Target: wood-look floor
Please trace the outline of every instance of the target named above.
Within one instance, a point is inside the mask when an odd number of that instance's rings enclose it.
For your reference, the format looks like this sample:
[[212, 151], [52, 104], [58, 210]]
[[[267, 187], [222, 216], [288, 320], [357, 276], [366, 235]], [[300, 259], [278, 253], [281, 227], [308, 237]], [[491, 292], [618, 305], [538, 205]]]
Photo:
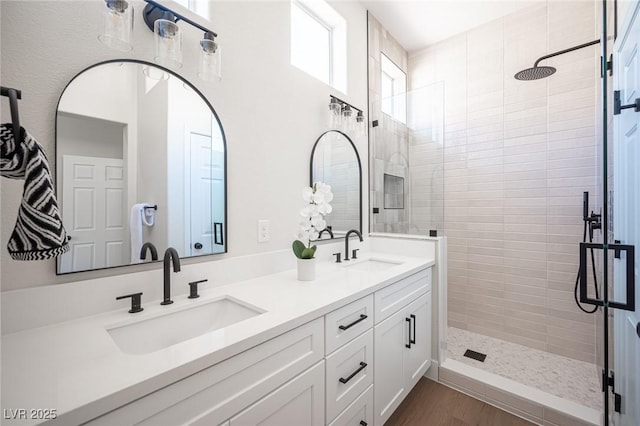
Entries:
[[422, 377], [418, 383], [386, 423], [385, 426], [532, 426], [532, 423], [438, 383]]

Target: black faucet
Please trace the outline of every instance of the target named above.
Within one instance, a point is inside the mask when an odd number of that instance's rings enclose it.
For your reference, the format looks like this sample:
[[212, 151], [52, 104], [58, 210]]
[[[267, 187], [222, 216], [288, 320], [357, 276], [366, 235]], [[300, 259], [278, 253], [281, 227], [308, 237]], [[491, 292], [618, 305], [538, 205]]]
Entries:
[[156, 247], [150, 242], [147, 242], [142, 245], [140, 252], [140, 260], [146, 260], [146, 255], [147, 251], [151, 251], [151, 260], [154, 261], [158, 260], [158, 255]]
[[345, 250], [344, 261], [348, 261], [349, 259], [349, 238], [351, 234], [355, 233], [359, 238], [362, 243], [363, 239], [363, 238], [361, 234], [358, 230], [352, 229], [347, 232], [345, 236]]
[[164, 256], [163, 266], [164, 270], [164, 279], [163, 283], [164, 293], [164, 299], [161, 305], [166, 305], [174, 303], [170, 298], [170, 267], [171, 261], [173, 264], [173, 270], [175, 274], [181, 270], [180, 265], [180, 259], [176, 249], [170, 247], [165, 250]]
[[321, 231], [320, 232], [318, 238], [319, 239], [321, 238], [324, 232], [328, 232], [330, 236], [331, 239], [334, 239], [334, 235], [331, 229], [331, 227], [327, 227]]

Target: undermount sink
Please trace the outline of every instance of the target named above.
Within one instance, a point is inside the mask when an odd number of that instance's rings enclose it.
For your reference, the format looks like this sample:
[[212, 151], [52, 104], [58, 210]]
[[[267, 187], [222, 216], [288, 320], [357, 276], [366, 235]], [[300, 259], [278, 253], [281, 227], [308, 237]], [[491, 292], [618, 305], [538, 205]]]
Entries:
[[371, 259], [359, 260], [345, 266], [349, 268], [353, 269], [371, 272], [377, 272], [385, 270], [402, 264], [402, 262], [382, 259], [369, 258]]
[[264, 311], [227, 296], [223, 298], [189, 308], [164, 314], [129, 324], [107, 328], [108, 333], [119, 348], [124, 352], [130, 354], [144, 354], [153, 352], [204, 334], [216, 330], [223, 328], [263, 313]]

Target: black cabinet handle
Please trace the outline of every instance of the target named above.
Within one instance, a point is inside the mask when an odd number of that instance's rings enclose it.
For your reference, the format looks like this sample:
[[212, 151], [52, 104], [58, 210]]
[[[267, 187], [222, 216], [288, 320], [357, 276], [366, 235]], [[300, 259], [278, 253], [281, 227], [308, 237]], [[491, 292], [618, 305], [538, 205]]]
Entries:
[[408, 343], [406, 344], [405, 345], [406, 348], [411, 348], [412, 339], [411, 338], [411, 319], [407, 317], [406, 319], [405, 317], [405, 321], [409, 323], [408, 330]]
[[365, 368], [367, 367], [367, 363], [363, 362], [360, 362], [360, 367], [349, 376], [346, 379], [341, 377], [340, 379], [339, 377], [339, 382], [345, 384], [348, 382], [355, 376]]
[[412, 320], [413, 332], [413, 338], [412, 340], [410, 336], [410, 343], [412, 344], [416, 344], [416, 316], [413, 314], [410, 315], [410, 316]]
[[368, 318], [368, 316], [364, 314], [361, 314], [359, 318], [353, 322], [347, 325], [340, 325], [338, 328], [343, 331], [348, 329], [362, 321]]
[[368, 425], [366, 421], [362, 420], [359, 424], [362, 426], [366, 426]]

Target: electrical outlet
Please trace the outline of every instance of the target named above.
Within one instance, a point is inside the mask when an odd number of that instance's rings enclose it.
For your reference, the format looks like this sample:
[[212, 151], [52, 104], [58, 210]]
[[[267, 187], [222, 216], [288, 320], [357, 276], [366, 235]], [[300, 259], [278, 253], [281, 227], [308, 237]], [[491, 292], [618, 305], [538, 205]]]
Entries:
[[258, 220], [258, 242], [268, 242], [270, 239], [270, 224], [269, 220]]

